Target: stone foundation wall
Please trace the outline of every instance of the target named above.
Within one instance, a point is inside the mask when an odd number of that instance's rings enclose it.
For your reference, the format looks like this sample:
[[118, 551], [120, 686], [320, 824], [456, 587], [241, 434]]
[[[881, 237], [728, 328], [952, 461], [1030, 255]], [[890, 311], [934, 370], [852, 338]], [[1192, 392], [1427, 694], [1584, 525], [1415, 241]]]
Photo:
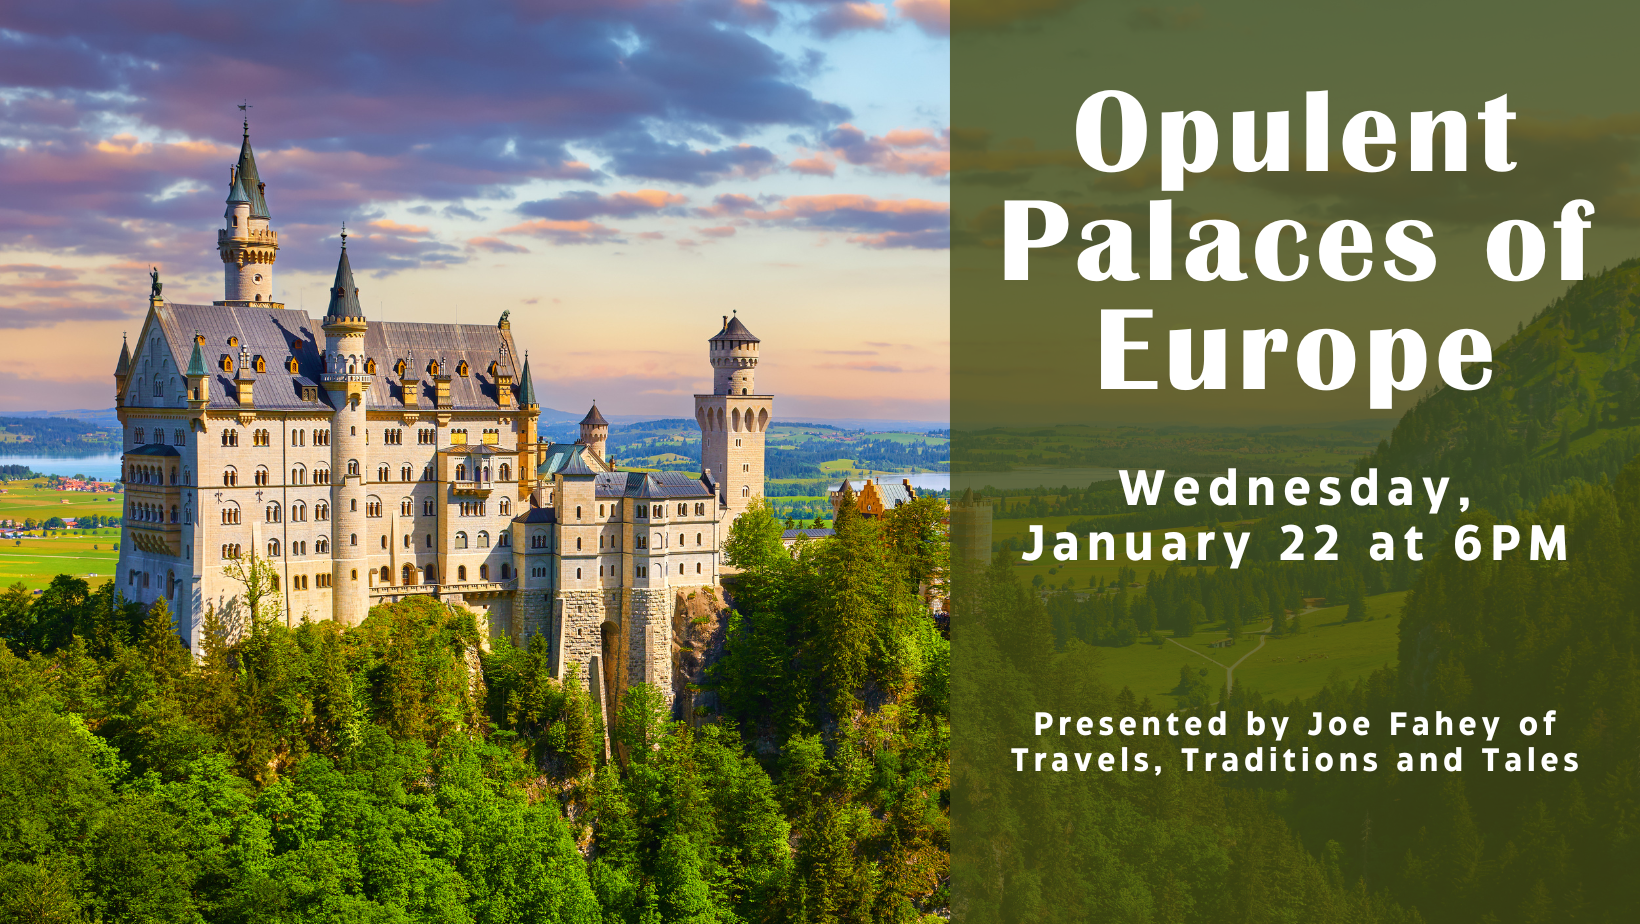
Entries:
[[627, 629], [627, 684], [651, 683], [659, 689], [670, 708], [674, 697], [672, 686], [672, 637], [671, 624], [675, 591], [669, 588], [635, 589], [631, 591], [630, 623]]
[[562, 679], [569, 664], [580, 664], [583, 683], [588, 676], [593, 659], [603, 655], [602, 625], [609, 617], [609, 610], [605, 598], [605, 590], [561, 590], [553, 598], [549, 641], [554, 659], [554, 675]]

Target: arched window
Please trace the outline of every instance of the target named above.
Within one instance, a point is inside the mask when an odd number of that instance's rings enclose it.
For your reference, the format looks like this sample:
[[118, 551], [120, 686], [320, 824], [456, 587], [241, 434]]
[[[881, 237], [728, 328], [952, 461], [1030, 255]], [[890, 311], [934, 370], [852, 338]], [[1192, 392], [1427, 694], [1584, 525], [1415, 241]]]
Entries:
[[502, 498], [499, 502], [499, 514], [503, 516], [511, 516], [511, 500], [507, 498]]
[[702, 567], [701, 563], [697, 562], [696, 565], [696, 574], [702, 573]]
[[510, 465], [504, 463], [499, 466], [500, 481], [511, 481], [511, 470]]
[[299, 485], [305, 483], [305, 470], [303, 466], [298, 465], [291, 470], [291, 483]]
[[548, 536], [544, 531], [537, 531], [531, 537], [531, 548], [546, 548]]
[[582, 549], [582, 539], [578, 537], [576, 540], [576, 548], [578, 551]]
[[407, 563], [402, 568], [402, 579], [401, 583], [408, 586], [417, 584], [416, 571], [414, 565]]
[[402, 498], [400, 506], [400, 515], [406, 517], [413, 516], [414, 510], [413, 500], [410, 498]]
[[406, 464], [401, 467], [400, 473], [401, 477], [401, 481], [406, 482], [413, 480], [413, 470], [411, 466]]
[[180, 446], [186, 445], [186, 434], [184, 430], [178, 429], [173, 431], [173, 445]]
[[390, 468], [386, 463], [378, 465], [377, 480], [380, 482], [384, 482], [388, 481], [390, 474]]
[[490, 537], [487, 531], [482, 531], [482, 530], [477, 533], [477, 548], [488, 548], [490, 545]]
[[315, 505], [314, 519], [317, 521], [327, 521], [329, 516], [329, 504], [323, 501], [318, 501]]
[[264, 466], [258, 466], [253, 475], [254, 483], [258, 486], [265, 486], [269, 484], [270, 480], [268, 469]]
[[358, 538], [357, 534], [350, 534], [350, 546], [358, 546]]
[[304, 502], [298, 501], [292, 503], [291, 512], [291, 521], [296, 522], [301, 522], [306, 521], [307, 517], [306, 506]]
[[276, 502], [268, 504], [265, 511], [266, 522], [273, 523], [281, 522], [281, 508], [279, 503]]
[[383, 585], [391, 585], [391, 572], [389, 566], [384, 565], [380, 567], [379, 577]]
[[224, 486], [235, 486], [237, 483], [237, 471], [231, 467], [224, 470], [223, 477], [223, 482]]
[[330, 550], [330, 545], [327, 537], [320, 537], [315, 542], [315, 552], [318, 554], [327, 554]]
[[457, 532], [454, 538], [454, 548], [459, 549], [464, 549], [468, 548], [468, 535], [464, 532]]
[[458, 582], [465, 582], [467, 578], [467, 570], [465, 565], [460, 565], [457, 569], [457, 578]]
[[479, 579], [482, 581], [488, 581], [488, 564], [481, 564], [479, 567]]
[[280, 553], [280, 544], [278, 539], [269, 539], [267, 546], [267, 553], [269, 557], [279, 557]]
[[351, 476], [357, 476], [360, 472], [359, 464], [357, 460], [349, 460], [347, 467], [347, 473]]
[[429, 563], [424, 570], [424, 581], [427, 583], [437, 583], [437, 564]]
[[702, 545], [702, 533], [697, 532], [696, 537], [696, 545], [698, 546]]
[[504, 563], [500, 567], [500, 576], [503, 581], [509, 580], [511, 576], [510, 567], [508, 564]]
[[458, 464], [456, 468], [456, 481], [466, 481], [466, 464]]
[[510, 533], [506, 532], [502, 532], [498, 534], [497, 541], [497, 547], [510, 547]]
[[741, 497], [749, 497], [749, 485], [743, 485], [741, 491]]

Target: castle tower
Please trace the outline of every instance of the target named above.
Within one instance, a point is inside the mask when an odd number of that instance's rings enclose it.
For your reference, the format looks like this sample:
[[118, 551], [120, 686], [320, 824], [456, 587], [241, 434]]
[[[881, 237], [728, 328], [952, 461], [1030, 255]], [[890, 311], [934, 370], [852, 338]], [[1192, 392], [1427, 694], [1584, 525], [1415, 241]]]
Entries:
[[532, 491], [537, 467], [539, 463], [537, 442], [538, 438], [538, 420], [540, 407], [535, 394], [527, 350], [520, 377], [519, 390], [519, 405], [523, 413], [520, 422], [517, 448], [519, 455], [518, 467], [519, 475], [519, 499], [527, 499]]
[[580, 430], [579, 442], [588, 446], [600, 461], [605, 459], [605, 450], [609, 429], [608, 423], [602, 416], [594, 402], [588, 413], [579, 424]]
[[720, 500], [729, 507], [731, 522], [754, 498], [764, 495], [764, 461], [765, 433], [771, 421], [772, 396], [756, 394], [755, 375], [760, 342], [737, 317], [726, 316], [721, 331], [709, 339], [709, 358], [714, 370], [714, 394], [695, 396], [696, 418], [702, 432], [702, 462], [718, 488]]
[[358, 625], [368, 613], [368, 582], [365, 475], [369, 465], [366, 431], [367, 396], [371, 377], [365, 373], [364, 343], [367, 323], [360, 305], [347, 254], [344, 227], [341, 253], [323, 328], [325, 335], [325, 363], [322, 381], [329, 394], [333, 411], [331, 434], [331, 474], [333, 619], [345, 626]]
[[239, 160], [230, 175], [230, 187], [224, 217], [226, 226], [218, 232], [219, 255], [224, 265], [224, 300], [228, 302], [264, 302], [272, 300], [272, 269], [278, 249], [277, 233], [269, 227], [270, 217], [264, 195], [265, 184], [260, 180], [249, 138], [247, 119]]

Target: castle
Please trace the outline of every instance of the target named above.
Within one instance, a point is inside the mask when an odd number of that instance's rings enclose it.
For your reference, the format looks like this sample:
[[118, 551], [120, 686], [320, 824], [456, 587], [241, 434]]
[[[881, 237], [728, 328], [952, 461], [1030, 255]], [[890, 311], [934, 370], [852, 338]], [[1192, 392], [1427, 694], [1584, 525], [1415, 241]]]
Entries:
[[713, 393], [694, 396], [702, 438], [703, 473], [618, 471], [604, 451], [610, 427], [595, 405], [581, 422], [576, 443], [552, 443], [538, 438], [538, 403], [527, 356], [520, 359], [506, 311], [493, 326], [368, 321], [361, 307], [344, 235], [327, 313], [317, 321], [272, 299], [272, 273], [279, 247], [246, 127], [216, 245], [224, 267], [224, 298], [207, 306], [166, 303], [156, 272], [147, 315], [135, 343], [123, 346], [115, 373], [117, 414], [122, 424], [125, 504], [117, 579], [120, 593], [145, 605], [165, 596], [184, 640], [198, 651], [206, 611], [245, 620], [246, 587], [226, 569], [255, 555], [272, 568], [271, 593], [284, 620], [327, 619], [357, 625], [373, 605], [422, 594], [478, 612], [492, 636], [546, 636], [556, 677], [576, 663], [596, 694], [650, 681], [672, 700], [672, 618], [679, 596], [718, 585], [721, 545], [734, 518], [764, 491], [764, 443], [773, 401], [754, 389], [759, 340], [734, 316], [708, 341]]

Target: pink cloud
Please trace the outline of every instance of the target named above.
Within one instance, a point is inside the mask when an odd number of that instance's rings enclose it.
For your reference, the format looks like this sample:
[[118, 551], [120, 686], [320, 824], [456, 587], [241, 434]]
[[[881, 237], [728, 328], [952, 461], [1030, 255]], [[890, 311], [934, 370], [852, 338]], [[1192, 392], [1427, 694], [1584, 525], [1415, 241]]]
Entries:
[[946, 38], [950, 33], [950, 0], [895, 0], [894, 7], [901, 17], [911, 21], [927, 35]]
[[828, 133], [824, 139], [834, 155], [854, 165], [866, 167], [874, 172], [900, 175], [912, 174], [930, 177], [945, 177], [950, 171], [950, 141], [948, 129], [937, 133], [927, 129], [895, 129], [879, 136], [870, 137], [853, 125], [844, 123]]
[[696, 228], [697, 232], [705, 236], [715, 238], [727, 238], [735, 235], [737, 229], [732, 226], [721, 226], [701, 228]]
[[811, 157], [794, 160], [787, 165], [795, 172], [803, 174], [830, 177], [835, 175], [835, 163], [823, 154], [816, 154]]
[[473, 237], [466, 242], [470, 249], [482, 249], [494, 253], [529, 253], [530, 251], [525, 247], [507, 242], [495, 237]]
[[809, 25], [812, 30], [823, 37], [829, 38], [845, 32], [885, 29], [888, 23], [886, 8], [879, 4], [867, 2], [845, 2], [832, 5], [811, 19]]
[[598, 222], [586, 220], [567, 221], [546, 219], [537, 219], [500, 229], [499, 234], [511, 234], [530, 235], [544, 239], [554, 244], [576, 244], [595, 243], [616, 238], [620, 232]]

